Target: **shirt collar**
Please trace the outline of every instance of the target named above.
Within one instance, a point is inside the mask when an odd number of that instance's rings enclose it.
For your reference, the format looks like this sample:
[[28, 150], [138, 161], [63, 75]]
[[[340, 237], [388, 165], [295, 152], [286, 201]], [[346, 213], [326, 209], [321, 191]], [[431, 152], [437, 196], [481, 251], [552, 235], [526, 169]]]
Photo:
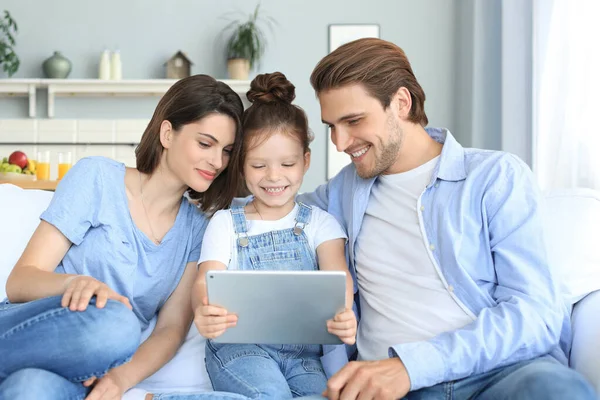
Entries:
[[438, 178], [447, 181], [458, 181], [466, 179], [466, 174], [464, 157], [465, 151], [463, 147], [458, 143], [449, 130], [442, 128], [424, 128], [430, 137], [443, 145], [439, 163], [437, 165], [432, 175], [432, 183]]
[[[428, 187], [435, 183], [438, 178], [447, 181], [460, 181], [466, 179], [466, 174], [464, 158], [465, 150], [456, 140], [448, 129], [444, 128], [424, 128], [431, 138], [444, 145], [443, 146], [439, 161], [432, 174], [432, 178]], [[360, 182], [365, 183], [365, 187], [369, 188], [377, 178], [363, 179], [356, 175]]]

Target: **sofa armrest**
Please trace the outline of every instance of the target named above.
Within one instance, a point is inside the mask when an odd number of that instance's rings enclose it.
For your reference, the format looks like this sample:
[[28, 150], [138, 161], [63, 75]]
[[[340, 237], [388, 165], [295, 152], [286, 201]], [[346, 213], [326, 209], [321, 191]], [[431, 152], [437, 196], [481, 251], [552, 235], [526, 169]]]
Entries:
[[573, 339], [570, 360], [571, 367], [583, 374], [595, 388], [596, 392], [600, 394], [600, 318], [597, 317], [600, 313], [600, 291], [595, 291], [584, 298], [575, 305], [572, 316]]

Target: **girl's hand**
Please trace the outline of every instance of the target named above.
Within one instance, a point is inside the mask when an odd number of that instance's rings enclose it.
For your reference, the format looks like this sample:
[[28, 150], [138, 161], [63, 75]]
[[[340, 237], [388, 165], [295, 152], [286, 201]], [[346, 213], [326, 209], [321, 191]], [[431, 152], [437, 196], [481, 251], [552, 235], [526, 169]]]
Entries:
[[69, 278], [66, 282], [66, 288], [61, 301], [61, 307], [68, 307], [72, 311], [84, 311], [87, 307], [92, 297], [96, 295], [96, 308], [103, 308], [109, 299], [115, 300], [121, 302], [131, 310], [132, 307], [128, 298], [120, 295], [108, 287], [106, 284], [88, 276], [80, 275]]
[[342, 340], [342, 342], [348, 345], [353, 345], [356, 341], [357, 322], [356, 317], [352, 309], [345, 309], [345, 310], [335, 315], [333, 319], [327, 321], [328, 332], [337, 336]]
[[100, 379], [93, 377], [82, 383], [86, 387], [94, 386], [91, 392], [85, 399], [88, 400], [121, 400], [122, 397], [127, 388], [120, 378], [112, 371], [110, 371]]
[[205, 296], [203, 299], [203, 305], [197, 307], [194, 311], [195, 317], [194, 322], [200, 334], [208, 339], [213, 339], [223, 334], [226, 330], [228, 328], [235, 326], [237, 322], [237, 316], [233, 314], [228, 314], [227, 310], [218, 306], [213, 306], [208, 304], [208, 300]]

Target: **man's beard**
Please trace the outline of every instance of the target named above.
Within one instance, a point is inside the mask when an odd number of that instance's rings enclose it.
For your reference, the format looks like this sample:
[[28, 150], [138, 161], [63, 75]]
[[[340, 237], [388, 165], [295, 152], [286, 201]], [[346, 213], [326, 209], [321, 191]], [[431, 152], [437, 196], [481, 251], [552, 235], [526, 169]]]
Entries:
[[[378, 138], [381, 153], [378, 157], [377, 152], [372, 156], [376, 157], [375, 166], [370, 170], [368, 170], [364, 167], [357, 167], [357, 174], [364, 179], [369, 179], [381, 175], [391, 168], [398, 158], [404, 135], [402, 129], [396, 121], [391, 116], [387, 125], [390, 132], [388, 143], [384, 144], [382, 139]], [[376, 151], [375, 145], [370, 150]]]

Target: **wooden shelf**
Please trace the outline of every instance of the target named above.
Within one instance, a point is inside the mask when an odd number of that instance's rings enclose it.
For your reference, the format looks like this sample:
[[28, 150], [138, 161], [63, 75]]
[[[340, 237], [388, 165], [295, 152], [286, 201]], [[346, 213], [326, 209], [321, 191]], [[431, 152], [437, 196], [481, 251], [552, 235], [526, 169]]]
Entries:
[[4, 79], [0, 81], [0, 95], [12, 97], [29, 97], [29, 117], [35, 117], [36, 113], [36, 90], [39, 85], [39, 79]]
[[[0, 84], [0, 95], [17, 96], [29, 96], [29, 117], [35, 117], [36, 89], [47, 89], [48, 102], [48, 117], [52, 119], [55, 115], [55, 98], [63, 96], [104, 96], [161, 96], [178, 80], [168, 79], [140, 80], [121, 80], [117, 81], [93, 79], [1, 79]], [[250, 89], [250, 81], [232, 80], [220, 80], [228, 85], [237, 93], [242, 96]]]
[[54, 191], [59, 181], [49, 180], [36, 180], [32, 181], [28, 180], [12, 180], [6, 181], [0, 180], [0, 184], [12, 184], [16, 186], [20, 187], [24, 189], [34, 189], [43, 190]]

